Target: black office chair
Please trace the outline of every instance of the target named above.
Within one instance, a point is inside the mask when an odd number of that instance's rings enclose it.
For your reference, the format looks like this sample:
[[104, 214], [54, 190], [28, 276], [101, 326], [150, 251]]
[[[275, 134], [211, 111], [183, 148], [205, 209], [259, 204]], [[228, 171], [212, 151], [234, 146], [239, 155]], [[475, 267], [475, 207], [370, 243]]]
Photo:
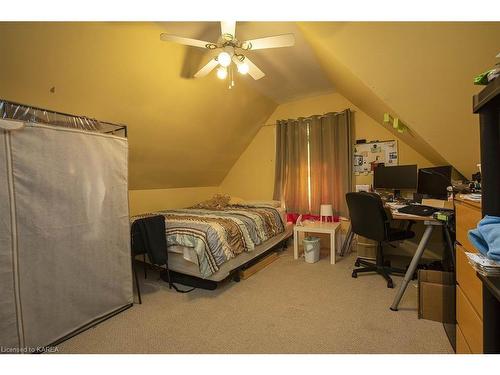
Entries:
[[390, 227], [389, 219], [384, 209], [383, 203], [380, 197], [376, 193], [360, 192], [352, 192], [346, 194], [346, 199], [350, 215], [352, 232], [361, 236], [377, 241], [377, 254], [375, 263], [359, 258], [356, 259], [355, 266], [360, 268], [353, 269], [352, 276], [355, 279], [359, 273], [370, 272], [375, 272], [381, 275], [386, 279], [388, 288], [394, 288], [392, 279], [389, 275], [392, 273], [400, 273], [404, 274], [406, 270], [394, 268], [384, 263], [383, 248], [383, 244], [412, 238], [416, 235], [409, 229], [403, 230]]
[[[147, 254], [152, 266], [159, 266], [167, 263], [167, 259], [165, 227], [165, 219], [163, 215], [153, 215], [155, 216], [144, 217], [136, 220], [132, 223], [131, 230], [131, 242], [132, 264], [132, 269], [138, 295], [139, 304], [142, 304], [140, 285], [138, 280], [137, 269], [136, 265], [137, 261], [136, 257], [142, 254], [143, 258], [144, 274], [145, 280], [147, 276], [148, 263], [146, 261]], [[170, 281], [170, 274], [167, 266], [167, 271], [168, 281]], [[164, 253], [164, 257], [158, 254]], [[160, 270], [163, 270], [160, 266]]]

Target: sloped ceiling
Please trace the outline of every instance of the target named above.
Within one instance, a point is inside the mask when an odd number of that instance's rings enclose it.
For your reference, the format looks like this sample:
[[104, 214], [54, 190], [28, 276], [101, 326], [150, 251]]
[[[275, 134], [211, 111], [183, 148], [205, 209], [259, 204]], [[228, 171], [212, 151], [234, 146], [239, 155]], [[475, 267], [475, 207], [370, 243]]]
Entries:
[[[165, 31], [164, 25], [151, 23], [0, 23], [0, 44], [4, 52], [0, 60], [0, 98], [37, 106], [128, 125], [130, 152], [129, 189], [144, 189], [218, 185], [258, 130], [276, 107], [276, 103], [241, 81], [231, 90], [213, 75], [199, 80], [184, 78], [182, 72], [188, 48], [160, 41], [159, 34]], [[55, 94], [49, 91], [55, 86]]]
[[251, 52], [251, 59], [268, 74], [256, 83], [249, 77], [238, 77], [232, 91], [212, 74], [202, 79], [189, 78], [211, 57], [200, 50], [159, 41], [159, 33], [165, 32], [214, 41], [220, 32], [217, 22], [160, 22], [156, 23], [0, 23], [0, 44], [4, 53], [0, 59], [0, 98], [129, 125], [130, 151], [130, 189], [145, 189], [218, 185], [261, 126], [279, 103], [336, 90], [382, 125], [383, 112], [388, 112], [401, 119], [410, 127], [410, 131], [398, 136], [429, 160], [437, 164], [450, 163], [466, 176], [475, 171], [479, 156], [478, 119], [472, 113], [471, 96], [482, 88], [471, 85], [473, 77], [494, 64], [500, 38], [500, 23], [298, 23], [237, 22], [236, 35], [240, 40], [290, 32], [296, 34], [297, 46], [290, 48]]
[[[238, 76], [238, 80], [244, 80], [248, 85], [264, 95], [269, 97], [279, 104], [311, 96], [333, 92], [334, 88], [330, 80], [321, 68], [314, 52], [302, 34], [297, 24], [293, 22], [237, 22], [235, 36], [240, 41], [288, 33], [294, 34], [296, 44], [292, 47], [250, 51], [245, 53], [252, 61], [263, 70], [266, 76], [257, 81], [247, 77]], [[167, 33], [208, 41], [216, 41], [220, 34], [220, 22], [167, 22], [162, 24]], [[198, 48], [191, 48], [188, 53], [192, 64], [183, 71], [187, 76], [191, 76], [212, 57]]]
[[411, 128], [411, 132], [405, 135], [405, 141], [431, 160], [437, 163], [444, 161], [451, 164], [467, 177], [477, 170], [476, 164], [479, 160], [479, 122], [477, 116], [472, 114], [472, 95], [482, 89], [472, 84], [474, 76], [492, 67], [495, 63], [495, 56], [500, 50], [500, 23], [359, 23], [302, 23], [301, 28], [316, 52], [320, 61], [338, 91], [380, 122], [384, 112], [389, 112], [403, 120]]

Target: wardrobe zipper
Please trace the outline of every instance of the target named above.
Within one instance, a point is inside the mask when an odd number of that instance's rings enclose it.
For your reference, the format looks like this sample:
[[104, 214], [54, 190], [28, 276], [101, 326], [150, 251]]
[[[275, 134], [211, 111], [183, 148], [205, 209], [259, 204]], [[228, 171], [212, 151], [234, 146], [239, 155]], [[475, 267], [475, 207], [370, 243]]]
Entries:
[[7, 175], [10, 206], [11, 228], [13, 275], [14, 293], [16, 308], [17, 325], [19, 341], [19, 348], [22, 353], [25, 346], [24, 329], [22, 314], [22, 309], [20, 291], [19, 263], [18, 244], [17, 222], [16, 207], [14, 183], [13, 166], [12, 156], [11, 135], [10, 131], [5, 131], [5, 141], [7, 165]]

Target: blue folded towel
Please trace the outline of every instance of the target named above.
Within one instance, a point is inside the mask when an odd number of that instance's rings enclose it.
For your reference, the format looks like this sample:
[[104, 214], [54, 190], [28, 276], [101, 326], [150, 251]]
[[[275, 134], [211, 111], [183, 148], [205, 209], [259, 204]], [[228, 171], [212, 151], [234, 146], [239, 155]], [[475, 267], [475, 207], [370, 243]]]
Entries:
[[477, 228], [468, 232], [468, 238], [472, 243], [482, 254], [495, 261], [500, 261], [500, 217], [486, 215], [478, 224]]

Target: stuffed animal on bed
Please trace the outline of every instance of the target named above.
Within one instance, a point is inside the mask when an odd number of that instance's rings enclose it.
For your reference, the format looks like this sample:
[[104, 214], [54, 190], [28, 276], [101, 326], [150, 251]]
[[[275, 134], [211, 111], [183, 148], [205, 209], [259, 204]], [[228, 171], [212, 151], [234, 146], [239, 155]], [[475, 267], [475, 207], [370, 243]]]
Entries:
[[208, 209], [223, 209], [227, 207], [231, 198], [229, 195], [221, 194], [216, 194], [210, 199], [199, 203], [189, 208]]

